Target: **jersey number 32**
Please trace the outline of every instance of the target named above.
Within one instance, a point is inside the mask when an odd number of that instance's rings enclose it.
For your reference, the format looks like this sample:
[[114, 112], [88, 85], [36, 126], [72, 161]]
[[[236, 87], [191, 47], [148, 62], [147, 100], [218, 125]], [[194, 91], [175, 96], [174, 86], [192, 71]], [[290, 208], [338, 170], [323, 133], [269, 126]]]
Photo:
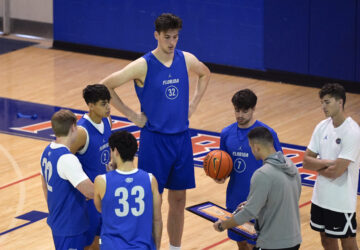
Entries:
[[49, 185], [50, 180], [53, 172], [53, 168], [51, 162], [52, 161], [48, 161], [47, 158], [43, 158], [42, 161], [42, 165], [44, 168], [44, 178], [46, 182], [48, 191], [51, 192], [53, 191], [52, 186]]

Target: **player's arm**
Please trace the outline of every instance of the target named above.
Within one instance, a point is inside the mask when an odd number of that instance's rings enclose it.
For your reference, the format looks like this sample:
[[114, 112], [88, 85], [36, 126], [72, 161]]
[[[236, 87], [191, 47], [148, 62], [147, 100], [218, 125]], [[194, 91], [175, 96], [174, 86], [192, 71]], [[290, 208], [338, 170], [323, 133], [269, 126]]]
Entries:
[[94, 185], [88, 177], [87, 179], [86, 179], [79, 183], [76, 187], [87, 199], [93, 199], [94, 197]]
[[[242, 224], [244, 223], [239, 224], [235, 219], [235, 216], [234, 216], [230, 218], [229, 219], [224, 221], [220, 220], [216, 221], [214, 224], [214, 229], [219, 232], [221, 232], [225, 230], [226, 229], [232, 228]], [[237, 214], [239, 212], [243, 210], [247, 203], [247, 201], [243, 201], [245, 202], [240, 203], [237, 208], [233, 213], [233, 214]]]
[[319, 170], [318, 169], [318, 173], [328, 178], [334, 179], [339, 177], [346, 171], [348, 167], [351, 162], [350, 160], [338, 158], [338, 159], [335, 160], [335, 164], [323, 169]]
[[143, 113], [139, 114], [137, 113], [129, 107], [121, 100], [119, 96], [115, 91], [116, 88], [130, 81], [135, 80], [138, 82], [144, 83], [147, 70], [147, 64], [144, 58], [139, 58], [126, 66], [121, 70], [113, 73], [104, 79], [100, 81], [103, 84], [108, 88], [111, 95], [111, 104], [131, 121], [135, 123], [136, 126], [143, 127], [147, 120], [146, 116]]
[[87, 198], [92, 200], [94, 196], [94, 185], [85, 173], [82, 168], [81, 164], [76, 156], [72, 154], [67, 154], [60, 157], [58, 161], [57, 169], [59, 176], [63, 179], [67, 180]]
[[219, 232], [221, 232], [227, 229], [232, 228], [238, 226], [237, 222], [235, 221], [234, 217], [231, 217], [231, 218], [224, 221], [220, 220], [217, 220], [213, 225], [214, 229]]
[[322, 170], [318, 171], [319, 173], [320, 174], [326, 177], [334, 179], [339, 177], [344, 174], [345, 171], [347, 170], [350, 163], [356, 161], [357, 158], [359, 153], [360, 145], [360, 134], [355, 131], [351, 131], [346, 134], [342, 139], [342, 145], [341, 150], [337, 158], [334, 162], [334, 164]]
[[268, 197], [269, 190], [271, 189], [271, 181], [268, 176], [260, 172], [256, 171], [253, 176], [251, 180], [251, 184], [248, 199], [244, 206], [236, 213], [230, 218], [224, 221], [219, 221], [215, 222], [214, 227], [216, 231], [222, 231], [226, 229], [234, 227], [238, 225], [241, 225], [250, 220], [257, 217], [261, 210], [266, 204]]
[[106, 183], [103, 177], [99, 175], [99, 176], [96, 177], [94, 183], [94, 203], [97, 210], [101, 213], [102, 209], [102, 202], [101, 202], [104, 196], [106, 188]]
[[312, 151], [308, 148], [307, 148], [304, 155], [303, 162], [303, 168], [306, 169], [310, 170], [317, 171], [324, 169], [332, 165], [334, 165], [334, 161], [330, 160], [316, 158], [318, 154]]
[[152, 177], [151, 188], [152, 189], [153, 199], [153, 235], [157, 249], [160, 249], [162, 230], [163, 225], [162, 221], [161, 208], [162, 199], [160, 194], [159, 193], [158, 188], [158, 184], [156, 179], [153, 175]]
[[117, 167], [117, 165], [115, 161], [109, 160], [111, 161], [107, 164], [106, 165], [106, 170], [107, 172], [115, 170]]
[[186, 63], [188, 70], [192, 71], [193, 72], [199, 77], [193, 98], [192, 99], [189, 106], [189, 119], [191, 116], [195, 111], [206, 90], [211, 75], [210, 71], [206, 65], [198, 60], [193, 54], [186, 52], [184, 52]]
[[43, 175], [41, 175], [42, 187], [43, 193], [46, 201], [47, 203], [47, 185], [44, 179]]
[[71, 145], [70, 147], [70, 151], [74, 154], [79, 151], [85, 146], [87, 138], [87, 133], [83, 127], [79, 126], [78, 127], [78, 131], [77, 136], [75, 140]]

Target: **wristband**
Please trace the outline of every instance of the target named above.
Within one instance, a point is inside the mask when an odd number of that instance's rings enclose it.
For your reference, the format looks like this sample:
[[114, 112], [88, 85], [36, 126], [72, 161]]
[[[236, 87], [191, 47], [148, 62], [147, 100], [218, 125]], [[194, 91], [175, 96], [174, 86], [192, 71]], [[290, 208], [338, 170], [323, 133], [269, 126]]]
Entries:
[[221, 221], [218, 225], [218, 229], [220, 232], [224, 231], [224, 228], [222, 226]]

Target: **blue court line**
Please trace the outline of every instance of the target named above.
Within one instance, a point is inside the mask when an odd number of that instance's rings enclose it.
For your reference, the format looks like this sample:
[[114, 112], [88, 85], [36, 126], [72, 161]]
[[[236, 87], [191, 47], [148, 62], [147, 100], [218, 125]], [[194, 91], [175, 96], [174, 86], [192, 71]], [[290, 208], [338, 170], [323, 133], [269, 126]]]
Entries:
[[11, 232], [28, 225], [40, 220], [44, 219], [44, 218], [48, 217], [48, 213], [47, 213], [34, 210], [24, 214], [17, 217], [15, 218], [30, 221], [26, 223], [8, 230], [0, 233], [0, 236]]

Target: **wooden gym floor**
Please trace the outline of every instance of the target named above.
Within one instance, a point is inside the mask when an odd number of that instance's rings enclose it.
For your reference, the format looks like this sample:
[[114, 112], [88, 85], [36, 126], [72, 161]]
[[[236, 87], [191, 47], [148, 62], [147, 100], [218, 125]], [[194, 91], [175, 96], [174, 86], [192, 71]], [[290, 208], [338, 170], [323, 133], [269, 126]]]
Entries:
[[[50, 41], [43, 41], [38, 45], [0, 55], [0, 96], [14, 99], [83, 110], [88, 110], [82, 98], [82, 89], [88, 84], [96, 83], [109, 74], [124, 67], [129, 61], [117, 59], [49, 49]], [[276, 130], [281, 142], [304, 146], [308, 144], [315, 125], [324, 118], [318, 95], [319, 89], [220, 74], [212, 74], [208, 89], [197, 110], [189, 122], [191, 128], [220, 132], [222, 128], [235, 121], [231, 101], [232, 94], [243, 88], [250, 88], [258, 95], [258, 103], [255, 114], [256, 118], [269, 125]], [[15, 217], [33, 210], [48, 212], [42, 192], [39, 174], [40, 168], [39, 161], [41, 153], [48, 142], [0, 133], [0, 233], [24, 224], [23, 220], [14, 219]], [[236, 249], [236, 244], [228, 239], [226, 233], [215, 232], [212, 228], [212, 223], [185, 211], [185, 227], [182, 244], [182, 249]], [[51, 232], [44, 219], [0, 236], [0, 249], [53, 249]], [[210, 201], [224, 206], [226, 185], [219, 185], [205, 175], [202, 168], [195, 168], [197, 187], [188, 191], [187, 206], [206, 201]], [[301, 249], [321, 249], [319, 235], [309, 228], [310, 201], [313, 188], [303, 186], [300, 202], [304, 206], [300, 208], [303, 241]], [[348, 94], [346, 109], [348, 115], [360, 123], [360, 94]], [[130, 107], [139, 110], [139, 105], [132, 83], [119, 88], [118, 93]], [[162, 248], [167, 249], [169, 244], [166, 230], [167, 212], [168, 206], [165, 198], [162, 209], [163, 213], [164, 228], [162, 240]], [[123, 116], [117, 111], [112, 108], [112, 115]], [[358, 229], [358, 244], [360, 245], [360, 229]], [[191, 83], [195, 82], [195, 78], [191, 75]], [[191, 84], [191, 94], [195, 85]], [[360, 213], [360, 203], [356, 212]]]

